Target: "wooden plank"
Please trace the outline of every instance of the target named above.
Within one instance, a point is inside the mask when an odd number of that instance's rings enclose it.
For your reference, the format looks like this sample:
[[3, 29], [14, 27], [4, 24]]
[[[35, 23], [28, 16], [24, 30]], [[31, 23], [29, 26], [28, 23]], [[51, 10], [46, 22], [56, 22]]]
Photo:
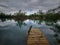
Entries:
[[45, 36], [44, 35], [40, 30], [41, 29], [36, 28], [32, 28], [29, 33], [27, 41], [27, 45], [49, 45], [49, 43]]

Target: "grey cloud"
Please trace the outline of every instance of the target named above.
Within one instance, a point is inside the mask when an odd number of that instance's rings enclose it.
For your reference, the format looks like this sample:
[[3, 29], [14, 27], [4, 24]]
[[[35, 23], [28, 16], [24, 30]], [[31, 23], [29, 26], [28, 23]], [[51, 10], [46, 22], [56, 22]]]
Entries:
[[[0, 0], [0, 7], [2, 7], [5, 7], [1, 9], [1, 8], [0, 9], [0, 11], [5, 10], [7, 12], [17, 11], [21, 9], [21, 10], [25, 11], [29, 10], [27, 11], [36, 11], [40, 9], [42, 10], [46, 10], [57, 7], [59, 4], [60, 3], [59, 0]], [[7, 9], [6, 10], [6, 8], [7, 8]]]
[[5, 5], [1, 5], [0, 3], [0, 7], [8, 8], [9, 7]]

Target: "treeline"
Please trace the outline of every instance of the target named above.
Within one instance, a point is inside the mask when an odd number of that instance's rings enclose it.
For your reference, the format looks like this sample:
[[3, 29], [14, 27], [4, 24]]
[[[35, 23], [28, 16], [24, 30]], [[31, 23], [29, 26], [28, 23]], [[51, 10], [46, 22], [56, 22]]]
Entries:
[[56, 13], [52, 14], [54, 13], [50, 13], [45, 15], [45, 20], [48, 21], [55, 21], [60, 20], [60, 14], [58, 13]]
[[60, 14], [58, 13], [48, 13], [44, 14], [45, 13], [41, 14], [33, 14], [29, 16], [30, 17], [28, 18], [35, 19], [33, 18], [38, 19], [50, 20], [60, 20]]
[[0, 18], [11, 18], [14, 17], [10, 14], [0, 13]]
[[0, 18], [10, 18], [18, 20], [20, 19], [24, 20], [25, 19], [42, 19], [48, 21], [49, 21], [52, 20], [50, 21], [56, 20], [60, 20], [60, 13], [59, 12], [55, 13], [44, 13], [40, 10], [36, 13], [32, 14], [31, 13], [28, 17], [25, 12], [21, 12], [21, 9], [19, 12], [15, 13], [13, 14], [15, 15], [10, 14], [0, 13]]

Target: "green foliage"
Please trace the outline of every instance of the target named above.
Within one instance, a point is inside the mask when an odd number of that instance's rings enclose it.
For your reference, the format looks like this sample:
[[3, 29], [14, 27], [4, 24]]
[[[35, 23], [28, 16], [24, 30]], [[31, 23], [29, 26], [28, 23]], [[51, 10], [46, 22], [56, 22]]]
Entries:
[[52, 21], [53, 23], [53, 21], [57, 22], [55, 21], [60, 20], [60, 13], [59, 12], [57, 13], [48, 13], [44, 14], [40, 9], [38, 13], [30, 14], [28, 17], [25, 12], [24, 14], [20, 9], [19, 12], [16, 13], [16, 15], [13, 15], [9, 14], [9, 15], [4, 13], [0, 13], [0, 18], [13, 18], [18, 20], [21, 19], [42, 19], [43, 20], [44, 19], [46, 21]]

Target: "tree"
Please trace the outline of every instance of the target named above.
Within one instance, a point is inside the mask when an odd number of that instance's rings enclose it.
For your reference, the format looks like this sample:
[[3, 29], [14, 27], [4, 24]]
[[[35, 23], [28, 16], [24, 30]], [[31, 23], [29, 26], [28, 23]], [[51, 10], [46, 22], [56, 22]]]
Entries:
[[39, 10], [37, 13], [40, 15], [41, 14], [43, 14], [42, 10]]

